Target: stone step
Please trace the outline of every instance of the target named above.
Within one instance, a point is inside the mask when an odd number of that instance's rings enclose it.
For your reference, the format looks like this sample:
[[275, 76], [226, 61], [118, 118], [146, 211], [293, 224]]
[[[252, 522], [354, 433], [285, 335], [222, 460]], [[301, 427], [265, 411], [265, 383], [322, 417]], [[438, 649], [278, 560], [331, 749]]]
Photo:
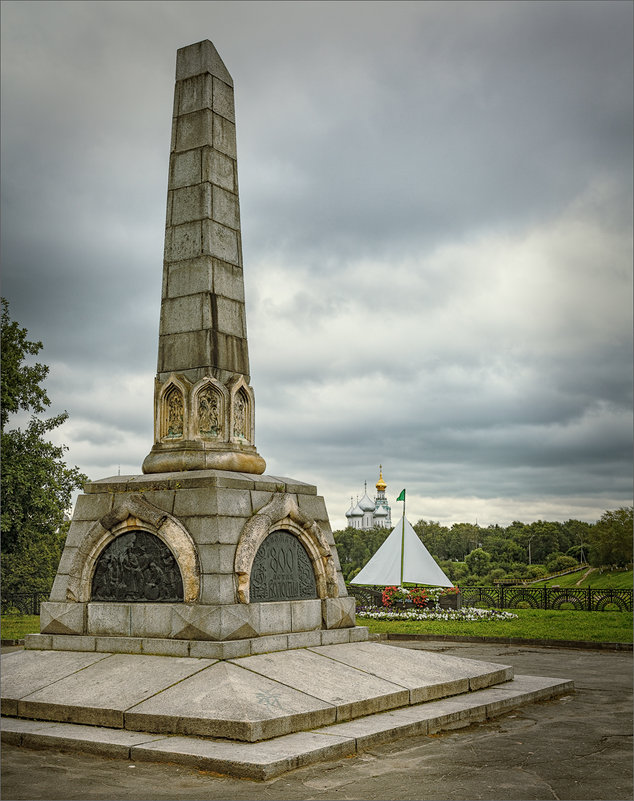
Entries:
[[201, 736], [255, 742], [441, 698], [467, 693], [513, 679], [512, 667], [424, 651], [408, 650], [380, 643], [360, 642], [274, 652], [227, 660], [92, 652], [29, 650], [7, 654], [2, 659], [2, 714], [19, 717], [158, 733]]
[[33, 748], [49, 747], [64, 750], [74, 750], [133, 761], [169, 762], [238, 777], [262, 780], [272, 778], [292, 769], [325, 760], [345, 757], [381, 743], [409, 736], [425, 736], [444, 730], [460, 728], [498, 716], [523, 705], [554, 698], [574, 691], [573, 682], [560, 679], [520, 675], [503, 684], [452, 697], [373, 714], [349, 721], [285, 735], [256, 743], [236, 742], [188, 736], [164, 735], [93, 726], [7, 718], [2, 719], [2, 742]]

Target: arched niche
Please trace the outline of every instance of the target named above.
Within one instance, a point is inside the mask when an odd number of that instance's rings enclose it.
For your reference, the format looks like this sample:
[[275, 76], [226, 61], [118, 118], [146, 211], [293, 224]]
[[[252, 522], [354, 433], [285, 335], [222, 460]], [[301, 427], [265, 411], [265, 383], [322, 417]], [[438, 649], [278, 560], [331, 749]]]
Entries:
[[336, 598], [339, 592], [332, 551], [318, 524], [301, 513], [293, 496], [285, 493], [276, 493], [272, 499], [246, 522], [242, 530], [236, 549], [234, 567], [238, 582], [237, 594], [240, 603], [251, 603], [250, 586], [253, 564], [262, 544], [269, 535], [281, 531], [297, 538], [307, 553], [314, 575], [317, 598]]
[[307, 550], [300, 538], [290, 531], [282, 529], [277, 529], [268, 534], [261, 543], [255, 555], [251, 569], [249, 597], [249, 603], [318, 599], [314, 568]]
[[227, 425], [226, 419], [227, 403], [227, 390], [215, 379], [206, 377], [192, 389], [192, 438], [211, 441], [225, 441]]
[[196, 548], [190, 534], [177, 519], [147, 502], [141, 495], [135, 494], [120, 500], [111, 512], [92, 525], [76, 552], [70, 568], [67, 589], [67, 601], [87, 602], [91, 600], [93, 579], [100, 556], [115, 539], [124, 535], [144, 532], [161, 540], [175, 560], [181, 577], [184, 603], [191, 603], [199, 601], [201, 586], [201, 572]]
[[104, 547], [96, 559], [91, 584], [91, 601], [120, 602], [183, 602], [184, 598], [182, 577], [175, 557], [167, 545], [157, 536], [141, 529], [135, 529], [118, 535]]
[[229, 436], [232, 441], [245, 444], [253, 444], [254, 436], [254, 404], [253, 391], [241, 375], [230, 384], [231, 404], [229, 427]]
[[158, 396], [158, 432], [160, 440], [164, 442], [181, 441], [187, 438], [187, 429], [189, 417], [189, 387], [180, 379], [172, 374], [162, 387]]

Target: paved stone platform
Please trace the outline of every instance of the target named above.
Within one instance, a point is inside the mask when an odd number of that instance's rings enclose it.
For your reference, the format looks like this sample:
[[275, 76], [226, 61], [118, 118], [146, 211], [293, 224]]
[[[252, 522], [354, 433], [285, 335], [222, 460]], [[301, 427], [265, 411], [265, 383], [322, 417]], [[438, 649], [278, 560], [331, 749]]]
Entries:
[[75, 651], [24, 650], [2, 657], [2, 714], [22, 718], [160, 733], [223, 738], [251, 742], [288, 735], [431, 700], [468, 693], [513, 679], [513, 669], [507, 666], [424, 652], [409, 651], [378, 643], [361, 642], [282, 651], [227, 660]]
[[168, 762], [243, 778], [266, 780], [298, 767], [329, 759], [338, 759], [387, 741], [415, 735], [427, 735], [450, 729], [460, 728], [498, 716], [525, 704], [554, 697], [572, 691], [574, 682], [551, 678], [528, 676], [518, 676], [500, 686], [479, 690], [463, 695], [415, 705], [359, 718], [347, 722], [290, 734], [259, 742], [231, 742], [226, 740], [176, 736], [162, 736], [145, 732], [133, 732], [120, 729], [7, 718], [2, 718], [2, 742], [33, 748], [49, 747], [74, 750], [135, 761]]

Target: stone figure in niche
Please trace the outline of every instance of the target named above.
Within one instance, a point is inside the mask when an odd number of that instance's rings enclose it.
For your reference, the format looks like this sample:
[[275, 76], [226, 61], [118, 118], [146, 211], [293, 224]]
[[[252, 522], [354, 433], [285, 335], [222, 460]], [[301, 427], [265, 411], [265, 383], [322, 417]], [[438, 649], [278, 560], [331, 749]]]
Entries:
[[247, 407], [247, 403], [241, 391], [235, 395], [234, 404], [234, 427], [233, 436], [236, 437], [247, 439], [246, 427]]
[[183, 601], [184, 596], [181, 574], [174, 557], [168, 547], [157, 537], [142, 531], [135, 531], [117, 537], [104, 549], [98, 559], [93, 577], [91, 601], [143, 602], [174, 602]]
[[220, 432], [220, 423], [219, 400], [217, 393], [208, 386], [198, 394], [198, 418], [199, 432], [202, 437], [217, 437]]
[[169, 394], [167, 402], [167, 438], [178, 438], [183, 436], [184, 407], [182, 393], [174, 387]]
[[298, 538], [289, 532], [280, 530], [270, 533], [259, 547], [253, 562], [250, 580], [250, 602], [262, 602], [288, 600], [314, 599], [318, 597], [313, 566], [306, 550]]

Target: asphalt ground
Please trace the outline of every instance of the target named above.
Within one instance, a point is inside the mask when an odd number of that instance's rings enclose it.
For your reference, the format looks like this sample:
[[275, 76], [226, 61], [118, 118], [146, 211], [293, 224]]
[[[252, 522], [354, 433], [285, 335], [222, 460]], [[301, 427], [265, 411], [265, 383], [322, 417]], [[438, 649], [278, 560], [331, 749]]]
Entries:
[[130, 762], [50, 749], [34, 750], [6, 745], [2, 750], [1, 798], [10, 801], [24, 799], [212, 799], [255, 801], [297, 799], [388, 800], [519, 799], [586, 799], [590, 801], [632, 799], [632, 716], [632, 653], [529, 646], [424, 641], [391, 643], [396, 647], [410, 647], [512, 665], [516, 673], [573, 679], [577, 691], [556, 700], [529, 705], [492, 721], [431, 736], [416, 736], [377, 746], [355, 756], [298, 769], [266, 782], [235, 779], [177, 765]]

